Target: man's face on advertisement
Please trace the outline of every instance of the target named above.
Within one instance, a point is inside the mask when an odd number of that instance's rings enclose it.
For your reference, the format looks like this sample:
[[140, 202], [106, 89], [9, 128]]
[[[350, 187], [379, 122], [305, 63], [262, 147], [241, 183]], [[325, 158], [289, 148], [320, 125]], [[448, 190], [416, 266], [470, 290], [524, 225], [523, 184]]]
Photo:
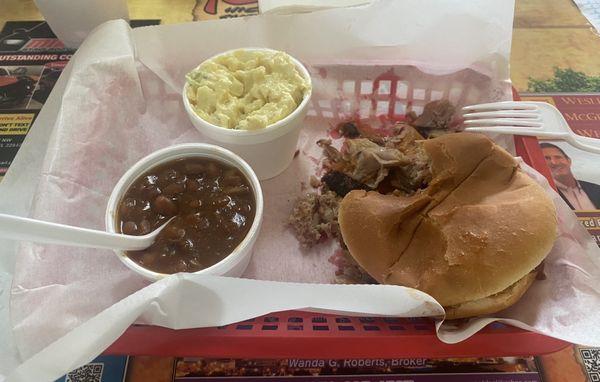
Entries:
[[557, 179], [564, 178], [568, 176], [572, 176], [570, 167], [571, 165], [571, 160], [564, 155], [561, 151], [555, 148], [551, 147], [541, 148], [547, 164], [551, 171], [553, 177]]

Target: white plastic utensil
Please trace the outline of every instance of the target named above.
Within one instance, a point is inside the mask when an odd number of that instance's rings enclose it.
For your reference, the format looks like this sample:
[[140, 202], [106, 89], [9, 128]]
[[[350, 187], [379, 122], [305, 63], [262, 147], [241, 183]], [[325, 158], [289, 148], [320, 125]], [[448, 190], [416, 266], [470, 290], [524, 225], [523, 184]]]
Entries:
[[464, 119], [465, 132], [483, 132], [520, 135], [551, 139], [559, 139], [567, 142], [577, 148], [593, 153], [600, 154], [600, 139], [591, 138], [578, 135], [573, 132], [560, 112], [553, 106], [544, 102], [530, 102], [508, 101], [467, 106], [462, 108], [462, 115]]
[[57, 244], [82, 247], [121, 250], [141, 250], [146, 248], [153, 244], [157, 235], [174, 217], [170, 218], [161, 226], [152, 232], [142, 236], [136, 236], [113, 233], [71, 226], [4, 214], [0, 214], [0, 236], [11, 239], [51, 244]]

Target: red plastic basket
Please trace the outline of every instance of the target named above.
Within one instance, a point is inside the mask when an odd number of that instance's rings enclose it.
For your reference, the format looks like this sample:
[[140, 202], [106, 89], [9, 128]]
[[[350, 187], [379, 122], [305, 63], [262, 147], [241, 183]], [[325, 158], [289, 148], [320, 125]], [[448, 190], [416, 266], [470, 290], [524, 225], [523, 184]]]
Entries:
[[[451, 345], [443, 343], [437, 338], [433, 321], [426, 319], [351, 317], [292, 311], [276, 313], [219, 328], [175, 330], [152, 326], [134, 325], [106, 350], [106, 354], [152, 355], [161, 356], [195, 356], [225, 358], [349, 358], [483, 357], [515, 356], [536, 355], [554, 352], [566, 347], [570, 343], [498, 323], [491, 324], [470, 338], [457, 344]], [[516, 136], [515, 141], [516, 152], [526, 163], [535, 168], [553, 183], [536, 138]], [[515, 91], [514, 98], [519, 99]]]
[[107, 354], [150, 355], [163, 356], [199, 356], [211, 358], [314, 358], [429, 358], [522, 356], [555, 352], [569, 345], [565, 342], [545, 336], [497, 323], [492, 324], [465, 341], [452, 345], [443, 343], [436, 337], [433, 321], [426, 319], [411, 319], [337, 316], [292, 311], [272, 314], [219, 328], [176, 330], [150, 326], [136, 325], [131, 327], [114, 343], [106, 350]]

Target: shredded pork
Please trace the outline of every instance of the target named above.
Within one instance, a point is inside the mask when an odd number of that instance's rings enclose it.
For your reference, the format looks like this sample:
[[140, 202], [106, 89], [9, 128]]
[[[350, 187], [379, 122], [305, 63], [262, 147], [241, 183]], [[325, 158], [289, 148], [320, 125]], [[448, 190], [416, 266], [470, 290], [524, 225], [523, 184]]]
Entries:
[[341, 199], [333, 192], [329, 191], [322, 194], [312, 193], [307, 194], [297, 200], [294, 207], [288, 223], [294, 231], [295, 235], [303, 248], [310, 248], [327, 238], [338, 238], [340, 234], [338, 221], [337, 220], [339, 203]]

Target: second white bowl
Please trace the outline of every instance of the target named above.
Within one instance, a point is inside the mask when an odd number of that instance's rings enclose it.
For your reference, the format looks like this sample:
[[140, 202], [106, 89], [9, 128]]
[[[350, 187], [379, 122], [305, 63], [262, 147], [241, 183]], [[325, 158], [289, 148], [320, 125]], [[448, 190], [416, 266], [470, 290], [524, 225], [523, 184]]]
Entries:
[[[193, 109], [187, 96], [187, 82], [182, 93], [184, 106], [192, 123], [198, 130], [209, 138], [239, 155], [249, 163], [261, 180], [267, 179], [277, 176], [287, 168], [293, 159], [302, 123], [307, 113], [312, 91], [308, 91], [300, 104], [292, 113], [283, 119], [262, 129], [256, 130], [238, 130], [221, 127], [210, 123], [199, 117]], [[307, 69], [299, 61], [291, 57], [298, 71], [308, 82], [312, 90], [311, 79]], [[273, 50], [264, 48], [244, 48], [248, 50], [258, 50], [275, 52]], [[204, 62], [232, 52], [228, 51], [212, 57]]]

